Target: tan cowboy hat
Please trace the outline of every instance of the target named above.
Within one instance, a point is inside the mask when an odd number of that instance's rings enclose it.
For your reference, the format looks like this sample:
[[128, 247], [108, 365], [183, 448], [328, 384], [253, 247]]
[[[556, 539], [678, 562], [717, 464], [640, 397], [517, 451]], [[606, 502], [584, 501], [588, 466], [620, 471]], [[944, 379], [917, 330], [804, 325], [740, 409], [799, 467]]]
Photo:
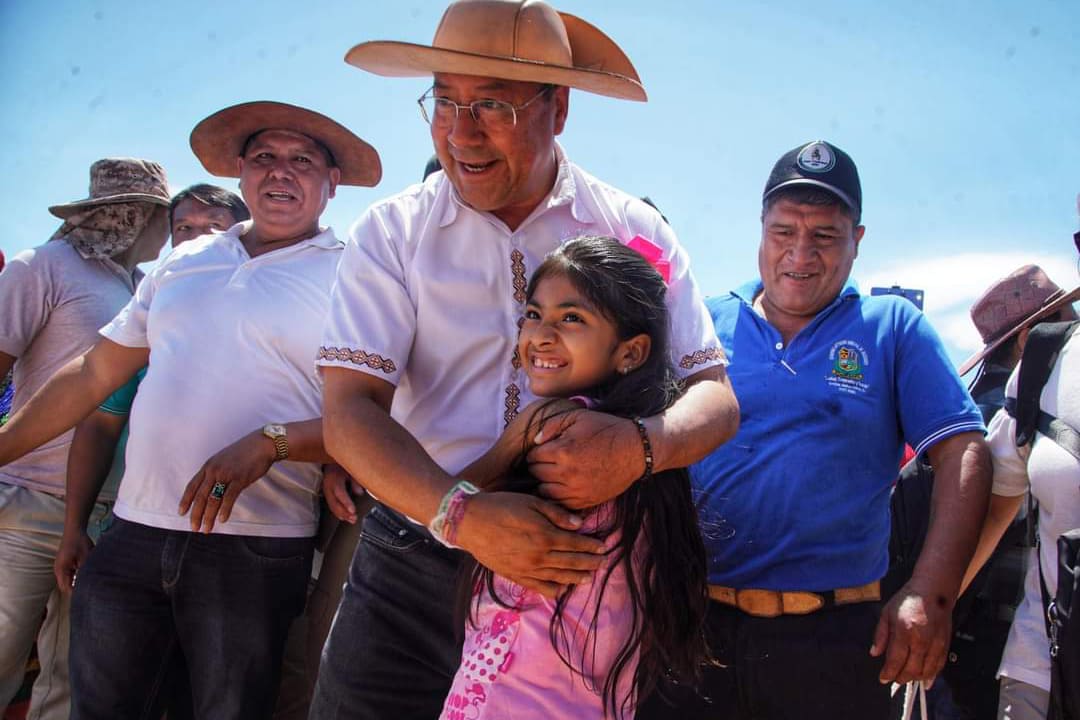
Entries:
[[274, 129], [297, 132], [316, 140], [328, 149], [341, 173], [341, 184], [374, 187], [381, 178], [381, 162], [376, 150], [341, 124], [319, 113], [289, 104], [267, 101], [256, 101], [231, 106], [210, 115], [195, 126], [190, 137], [190, 147], [209, 173], [223, 177], [239, 177], [236, 159], [240, 156], [247, 139], [260, 131]]
[[356, 45], [344, 56], [347, 63], [376, 74], [394, 77], [425, 76], [434, 72], [451, 73], [566, 86], [621, 99], [647, 101], [647, 96], [637, 73], [629, 59], [613, 41], [597, 28], [575, 16], [558, 12], [541, 0], [457, 0], [447, 8], [437, 29], [431, 46], [395, 41], [372, 41]]
[[968, 372], [984, 358], [1023, 329], [1033, 325], [1054, 314], [1080, 297], [1080, 286], [1067, 293], [1055, 283], [1036, 265], [1026, 265], [992, 284], [971, 308], [971, 317], [985, 344], [983, 348], [965, 361], [957, 372], [962, 376]]
[[90, 181], [89, 196], [84, 199], [49, 207], [49, 212], [63, 220], [94, 205], [143, 201], [169, 206], [170, 196], [165, 171], [157, 162], [132, 158], [104, 158], [93, 163], [90, 168]]

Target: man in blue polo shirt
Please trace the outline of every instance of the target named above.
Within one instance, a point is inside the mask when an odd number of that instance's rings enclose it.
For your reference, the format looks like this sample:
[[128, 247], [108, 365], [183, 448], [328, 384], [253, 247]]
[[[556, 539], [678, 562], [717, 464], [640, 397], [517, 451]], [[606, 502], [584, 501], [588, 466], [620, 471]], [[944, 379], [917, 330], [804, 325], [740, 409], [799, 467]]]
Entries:
[[[981, 417], [928, 321], [912, 304], [899, 296], [863, 297], [849, 277], [865, 228], [860, 224], [861, 189], [856, 166], [846, 152], [819, 140], [787, 152], [775, 166], [764, 189], [759, 267], [760, 278], [708, 303], [716, 329], [731, 361], [729, 370], [743, 416], [738, 434], [692, 469], [701, 525], [709, 553], [710, 604], [707, 633], [718, 666], [705, 669], [703, 688], [681, 697], [679, 718], [885, 718], [889, 711], [889, 683], [932, 678], [943, 666], [950, 633], [950, 613], [986, 507], [991, 472]], [[932, 526], [911, 580], [892, 598], [881, 599], [879, 581], [888, 566], [889, 495], [905, 441], [931, 458], [937, 478]], [[671, 715], [671, 709], [654, 697], [640, 717]]]

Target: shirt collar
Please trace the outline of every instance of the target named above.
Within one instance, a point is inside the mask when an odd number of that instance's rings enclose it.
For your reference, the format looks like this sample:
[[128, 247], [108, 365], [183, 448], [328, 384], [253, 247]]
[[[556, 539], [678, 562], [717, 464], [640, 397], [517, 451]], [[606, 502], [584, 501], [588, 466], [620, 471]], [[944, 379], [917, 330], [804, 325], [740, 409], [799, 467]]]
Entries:
[[[322, 226], [316, 235], [288, 246], [290, 248], [310, 245], [324, 249], [338, 249], [344, 247], [343, 241], [337, 239], [332, 228], [328, 226]], [[249, 231], [253, 225], [253, 220], [247, 220], [236, 224], [225, 231], [218, 237], [228, 237], [230, 242], [241, 243], [240, 239], [242, 235]], [[284, 250], [289, 248], [280, 248]]]

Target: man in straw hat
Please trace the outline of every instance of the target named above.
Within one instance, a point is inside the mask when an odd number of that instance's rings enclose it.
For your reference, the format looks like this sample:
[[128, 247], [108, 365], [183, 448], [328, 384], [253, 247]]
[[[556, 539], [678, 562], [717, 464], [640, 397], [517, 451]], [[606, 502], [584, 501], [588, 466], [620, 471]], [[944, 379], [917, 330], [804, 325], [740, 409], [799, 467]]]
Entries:
[[[100, 329], [129, 301], [142, 274], [136, 264], [155, 259], [167, 237], [169, 194], [165, 172], [156, 162], [130, 158], [109, 158], [96, 161], [90, 168], [90, 190], [87, 198], [48, 208], [63, 223], [48, 243], [13, 257], [0, 277], [0, 379], [13, 368], [15, 392], [12, 412], [18, 412], [53, 373], [92, 346]], [[70, 707], [68, 687], [68, 598], [60, 594], [44, 569], [51, 565], [61, 539], [64, 519], [65, 471], [72, 433], [68, 432], [48, 443], [36, 442], [25, 447], [21, 459], [11, 455], [0, 460], [0, 602], [0, 708], [6, 707], [19, 688], [31, 647], [36, 634], [41, 672], [34, 685], [30, 712], [33, 717], [66, 718]], [[108, 508], [98, 503], [88, 519], [91, 535], [96, 537]]]
[[[355, 225], [339, 273], [333, 305], [319, 358], [325, 382], [327, 449], [381, 502], [369, 514], [321, 665], [311, 717], [429, 718], [438, 716], [460, 659], [460, 630], [454, 625], [452, 594], [463, 550], [496, 572], [553, 597], [567, 584], [588, 581], [601, 560], [599, 540], [577, 534], [581, 510], [613, 498], [648, 471], [685, 466], [730, 436], [737, 424], [737, 407], [724, 373], [726, 360], [707, 319], [685, 252], [655, 209], [586, 173], [570, 161], [555, 139], [566, 125], [570, 87], [616, 98], [644, 101], [645, 92], [631, 63], [615, 43], [590, 24], [538, 1], [460, 0], [446, 10], [431, 46], [397, 42], [367, 42], [348, 51], [347, 62], [377, 74], [432, 77], [432, 86], [418, 101], [443, 171], [369, 209]], [[453, 476], [488, 448], [515, 414], [533, 399], [513, 347], [529, 274], [561, 241], [584, 233], [612, 235], [647, 248], [669, 272], [673, 359], [688, 385], [685, 395], [664, 415], [644, 419], [641, 433], [632, 421], [582, 410], [564, 428], [544, 427], [529, 458], [545, 499], [502, 493], [473, 494]]]
[[318, 220], [339, 184], [374, 186], [382, 173], [377, 152], [348, 129], [318, 113], [282, 103], [254, 102], [226, 108], [201, 121], [192, 132], [191, 146], [208, 172], [237, 178], [253, 220], [184, 244], [146, 278], [127, 307], [101, 330], [103, 337], [89, 352], [59, 372], [10, 424], [0, 429], [0, 463], [75, 423], [150, 360], [131, 413], [126, 467], [115, 509], [117, 521], [77, 572], [73, 596], [71, 660], [74, 708], [79, 717], [136, 717], [152, 705], [164, 671], [179, 653], [187, 664], [195, 715], [218, 718], [266, 718], [274, 708], [286, 632], [304, 606], [318, 516], [317, 494], [325, 456], [321, 432], [321, 398], [313, 362], [343, 244]]
[[[988, 495], [989, 463], [980, 415], [949, 362], [939, 338], [916, 307], [899, 296], [862, 296], [849, 278], [863, 237], [861, 183], [853, 158], [829, 142], [813, 141], [787, 151], [774, 165], [763, 190], [757, 279], [708, 302], [719, 335], [736, 359], [731, 374], [746, 419], [734, 439], [691, 469], [709, 561], [709, 602], [706, 635], [717, 662], [703, 669], [703, 686], [690, 693], [676, 687], [677, 708], [651, 700], [638, 718], [788, 718], [861, 720], [888, 716], [890, 682], [933, 678], [944, 664], [951, 612]], [[880, 580], [888, 569], [889, 496], [905, 441], [929, 455], [938, 478], [933, 500], [934, 520], [911, 580], [891, 597], [883, 596]]]

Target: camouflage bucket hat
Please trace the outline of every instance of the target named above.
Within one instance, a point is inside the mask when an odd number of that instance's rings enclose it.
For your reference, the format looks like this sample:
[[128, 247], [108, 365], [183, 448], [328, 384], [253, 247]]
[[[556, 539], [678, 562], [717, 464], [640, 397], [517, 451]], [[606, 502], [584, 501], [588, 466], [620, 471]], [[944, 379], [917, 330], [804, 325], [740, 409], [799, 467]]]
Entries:
[[62, 220], [93, 206], [116, 203], [143, 201], [169, 206], [170, 196], [165, 171], [157, 162], [132, 158], [105, 158], [91, 164], [89, 196], [84, 199], [49, 207], [49, 212]]

